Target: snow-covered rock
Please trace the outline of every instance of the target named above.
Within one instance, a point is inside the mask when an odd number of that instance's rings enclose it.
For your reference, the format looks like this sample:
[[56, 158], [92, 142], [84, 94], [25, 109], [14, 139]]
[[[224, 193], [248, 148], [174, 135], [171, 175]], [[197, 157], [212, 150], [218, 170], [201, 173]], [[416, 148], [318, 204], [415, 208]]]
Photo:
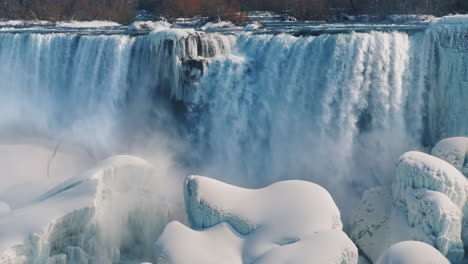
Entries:
[[227, 28], [234, 27], [234, 25], [232, 22], [228, 21], [220, 21], [218, 22], [209, 22], [205, 24], [205, 25], [200, 28], [203, 30], [205, 30], [209, 31], [218, 30], [223, 28]]
[[244, 29], [244, 30], [249, 31], [253, 31], [262, 27], [262, 23], [261, 25], [260, 23], [256, 21], [256, 22], [251, 23], [245, 26]]
[[195, 230], [190, 229], [178, 223], [169, 224], [156, 244], [156, 263], [182, 264], [187, 263], [299, 263], [309, 262], [318, 263], [357, 263], [358, 255], [356, 247], [342, 230], [340, 213], [329, 193], [317, 184], [301, 181], [291, 181], [279, 182], [262, 189], [255, 190], [241, 188], [200, 176], [191, 176], [186, 179], [185, 192], [186, 209], [189, 221]]
[[158, 21], [154, 22], [152, 21], [136, 21], [128, 27], [128, 30], [135, 31], [139, 31], [146, 30], [151, 31], [158, 30], [162, 30], [170, 28], [172, 26], [169, 22], [165, 21]]
[[441, 253], [431, 246], [425, 243], [416, 241], [405, 241], [393, 245], [386, 250], [381, 256], [377, 262], [377, 264], [448, 264], [450, 263]]
[[229, 223], [240, 233], [246, 235], [252, 232], [259, 227], [272, 229], [279, 233], [283, 232], [290, 236], [299, 236], [319, 230], [342, 229], [340, 213], [329, 193], [322, 187], [314, 183], [301, 181], [286, 181], [273, 184], [265, 188], [256, 190], [241, 188], [205, 177], [195, 176], [190, 176], [186, 179], [185, 188], [185, 196], [187, 216], [193, 228], [207, 228], [223, 222]]
[[448, 163], [435, 157], [419, 152], [408, 152], [400, 157], [396, 175], [392, 190], [382, 187], [371, 189], [365, 192], [354, 218], [352, 226], [351, 237], [362, 251], [375, 263], [385, 249], [398, 242], [409, 240], [422, 241], [435, 247], [453, 263], [459, 263], [462, 259], [464, 254], [463, 245], [461, 239], [463, 216], [462, 211], [466, 201], [466, 180], [461, 173]]
[[[465, 175], [465, 177], [468, 177], [468, 137], [456, 137], [444, 139], [437, 143], [431, 150], [431, 154], [437, 157], [446, 161], [451, 164]], [[464, 221], [463, 225], [462, 238], [464, 242], [465, 248], [468, 248], [468, 205], [465, 205], [464, 212]]]
[[446, 161], [451, 164], [460, 171], [468, 178], [468, 137], [456, 137], [444, 139], [440, 141], [433, 147], [430, 154]]
[[449, 197], [451, 201], [457, 205], [461, 209], [465, 206], [467, 195], [467, 179], [457, 169], [447, 162], [438, 158], [421, 152], [411, 151], [401, 156], [398, 162], [396, 177], [393, 183], [393, 193], [394, 203], [398, 206], [406, 206], [406, 192], [407, 188], [418, 189], [422, 188], [442, 193]]
[[154, 167], [140, 158], [129, 156], [116, 156], [100, 163], [96, 167], [77, 177], [73, 177], [42, 195], [33, 201], [0, 217], [0, 263], [63, 263], [64, 258], [69, 263], [105, 263], [118, 262], [121, 257], [137, 260], [148, 258], [152, 255], [152, 243], [162, 230], [172, 213], [171, 208], [177, 208], [175, 197], [169, 197], [162, 185], [163, 180], [156, 173]]

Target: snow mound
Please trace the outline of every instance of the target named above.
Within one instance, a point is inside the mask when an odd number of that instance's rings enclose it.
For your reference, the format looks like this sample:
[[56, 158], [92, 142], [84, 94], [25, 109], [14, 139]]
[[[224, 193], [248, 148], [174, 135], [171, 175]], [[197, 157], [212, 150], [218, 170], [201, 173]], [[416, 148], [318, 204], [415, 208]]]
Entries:
[[310, 233], [317, 230], [325, 230], [342, 229], [342, 224], [340, 218], [340, 213], [329, 193], [322, 187], [314, 183], [301, 181], [288, 181], [276, 183], [260, 190], [244, 189], [205, 177], [197, 176], [190, 176], [186, 179], [185, 191], [186, 210], [190, 224], [195, 228], [207, 228], [223, 222], [231, 224], [240, 234], [247, 235], [259, 227], [275, 230], [299, 237], [306, 233]]
[[128, 28], [128, 30], [135, 31], [143, 31], [147, 30], [151, 31], [168, 29], [172, 26], [169, 22], [165, 21], [155, 21], [157, 22], [149, 21], [138, 21], [131, 24]]
[[209, 31], [220, 30], [218, 29], [234, 27], [234, 25], [232, 22], [228, 21], [221, 21], [219, 22], [209, 22], [205, 24], [205, 25], [201, 27], [202, 30]]
[[175, 208], [161, 186], [161, 178], [155, 175], [155, 169], [145, 161], [139, 158], [130, 156], [116, 156], [101, 162], [98, 166], [79, 176], [66, 181], [42, 195], [34, 201], [20, 208], [15, 208], [0, 218], [0, 263], [55, 263], [60, 263], [64, 259], [69, 263], [105, 263], [118, 262], [121, 257], [131, 260], [142, 260], [146, 257], [150, 258], [152, 254], [151, 244], [169, 220], [170, 208]]
[[195, 231], [175, 222], [168, 225], [156, 244], [155, 256], [158, 263], [271, 263], [357, 263], [358, 255], [356, 247], [341, 229], [340, 213], [329, 193], [317, 184], [301, 181], [291, 181], [279, 182], [262, 189], [255, 190], [236, 187], [209, 178], [198, 176], [189, 176], [186, 180], [184, 192], [188, 219]]
[[95, 28], [112, 27], [116, 27], [121, 26], [120, 24], [115, 22], [109, 21], [100, 21], [97, 20], [93, 21], [76, 21], [58, 22], [55, 27], [72, 28]]
[[224, 223], [215, 226], [209, 229], [202, 231], [193, 230], [178, 222], [171, 222], [166, 227], [162, 235], [156, 243], [156, 253], [157, 259], [156, 263], [164, 264], [169, 263], [206, 264], [211, 263], [216, 263], [233, 264], [242, 263], [241, 255], [238, 253], [242, 251], [243, 242], [243, 238], [239, 235], [228, 224]]
[[446, 161], [451, 164], [460, 171], [468, 178], [468, 137], [455, 137], [451, 138], [444, 139], [439, 142], [435, 145], [431, 151], [432, 155]]
[[416, 241], [405, 241], [393, 245], [384, 252], [377, 262], [377, 264], [449, 264], [450, 262], [438, 251], [431, 246], [425, 243]]
[[463, 245], [461, 239], [463, 216], [462, 210], [466, 202], [466, 179], [452, 166], [444, 161], [426, 154], [417, 152], [408, 152], [401, 156], [399, 162], [392, 190], [382, 187], [366, 190], [353, 220], [351, 237], [362, 251], [375, 263], [385, 249], [398, 242], [409, 240], [422, 241], [435, 247], [453, 263], [459, 263], [462, 259], [464, 254]]

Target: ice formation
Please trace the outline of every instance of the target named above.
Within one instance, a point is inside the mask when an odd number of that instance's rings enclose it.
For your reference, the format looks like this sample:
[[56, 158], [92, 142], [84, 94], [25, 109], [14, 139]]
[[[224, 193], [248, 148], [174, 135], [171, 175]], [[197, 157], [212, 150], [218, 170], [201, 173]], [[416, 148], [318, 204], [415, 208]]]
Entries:
[[153, 167], [143, 160], [132, 156], [117, 156], [104, 161], [94, 168], [79, 176], [75, 177], [52, 189], [29, 204], [19, 208], [15, 208], [0, 217], [0, 263], [5, 264], [40, 263], [61, 263], [66, 259], [67, 263], [82, 264], [93, 263], [97, 264], [124, 261], [144, 261], [152, 255], [151, 244], [160, 233], [176, 207], [176, 197], [169, 197], [162, 186], [161, 178], [156, 175]]
[[[468, 177], [468, 137], [456, 137], [454, 138], [450, 138], [444, 139], [437, 143], [432, 149], [431, 154], [444, 160], [451, 164], [465, 175], [465, 177]], [[462, 237], [465, 247], [466, 252], [468, 249], [468, 204], [466, 204], [464, 210], [464, 217]]]
[[458, 208], [463, 209], [467, 199], [467, 180], [459, 171], [446, 161], [430, 155], [420, 152], [413, 151], [408, 152], [401, 156], [398, 163], [396, 176], [393, 183], [393, 196], [395, 205], [404, 207], [406, 204], [406, 193], [408, 188], [415, 189], [425, 189], [439, 192], [446, 195]]
[[301, 181], [291, 181], [279, 182], [259, 190], [241, 188], [201, 176], [189, 176], [185, 184], [186, 211], [193, 230], [175, 222], [168, 225], [156, 244], [156, 257], [157, 263], [183, 264], [188, 263], [262, 263], [302, 263], [306, 262], [323, 263], [357, 263], [357, 249], [343, 231], [339, 211], [329, 193], [321, 187], [313, 183]]
[[450, 262], [438, 251], [431, 246], [425, 243], [416, 241], [405, 241], [393, 245], [386, 250], [381, 256], [375, 264], [450, 264]]
[[466, 203], [466, 192], [468, 185], [466, 180], [461, 173], [448, 163], [435, 157], [419, 152], [408, 152], [401, 156], [398, 163], [396, 176], [393, 183], [392, 190], [382, 187], [372, 189], [365, 192], [354, 219], [351, 236], [358, 246], [374, 263], [386, 248], [400, 241], [411, 240], [422, 241], [434, 246], [453, 263], [459, 263], [464, 256], [463, 244], [461, 239], [463, 216], [463, 209]]
[[456, 137], [444, 139], [440, 141], [433, 147], [430, 154], [446, 161], [451, 164], [460, 171], [468, 178], [468, 137]]

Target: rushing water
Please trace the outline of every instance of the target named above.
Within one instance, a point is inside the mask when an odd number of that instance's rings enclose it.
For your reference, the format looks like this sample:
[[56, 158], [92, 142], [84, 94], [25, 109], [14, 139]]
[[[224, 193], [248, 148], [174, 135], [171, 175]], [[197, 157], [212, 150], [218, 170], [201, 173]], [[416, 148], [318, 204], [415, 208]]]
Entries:
[[0, 130], [5, 131], [25, 131], [82, 144], [101, 156], [132, 151], [130, 146], [143, 144], [156, 134], [184, 144], [183, 150], [174, 150], [180, 162], [190, 171], [245, 186], [258, 187], [282, 179], [306, 179], [321, 184], [331, 192], [347, 220], [362, 191], [372, 186], [390, 184], [394, 173], [394, 162], [404, 151], [430, 147], [441, 138], [452, 136], [468, 136], [468, 25], [433, 24], [423, 30], [387, 29], [383, 31], [369, 29], [336, 34], [303, 34], [197, 33], [192, 30], [174, 29], [135, 36], [120, 34], [83, 34], [76, 32], [35, 31], [31, 32], [4, 31], [0, 36]]

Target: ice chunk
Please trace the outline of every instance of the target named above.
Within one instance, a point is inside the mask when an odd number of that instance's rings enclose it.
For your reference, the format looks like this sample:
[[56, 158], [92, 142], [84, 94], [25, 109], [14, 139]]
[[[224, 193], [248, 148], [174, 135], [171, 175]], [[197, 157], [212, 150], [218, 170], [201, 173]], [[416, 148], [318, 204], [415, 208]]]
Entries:
[[377, 264], [450, 264], [450, 262], [438, 251], [431, 246], [425, 243], [416, 241], [405, 241], [393, 245], [384, 252], [377, 262]]
[[432, 155], [444, 160], [451, 164], [460, 171], [468, 178], [468, 137], [455, 137], [451, 138], [444, 139], [437, 143], [433, 148], [431, 152]]
[[463, 245], [460, 239], [460, 235], [462, 230], [462, 223], [463, 215], [459, 208], [445, 195], [439, 192], [430, 191], [425, 189], [419, 189], [415, 190], [408, 188], [406, 198], [409, 225], [421, 230], [431, 240], [430, 244], [434, 245], [437, 249], [449, 259], [456, 263], [462, 259], [464, 254]]
[[306, 262], [321, 263], [357, 263], [358, 255], [356, 247], [341, 229], [340, 213], [329, 193], [317, 184], [301, 181], [291, 181], [279, 182], [262, 189], [255, 190], [236, 187], [209, 178], [198, 176], [189, 176], [186, 181], [185, 192], [186, 209], [189, 221], [196, 231], [190, 229], [178, 223], [169, 224], [156, 244], [156, 255], [157, 263], [185, 264], [200, 263], [302, 263]]
[[465, 206], [467, 192], [467, 180], [457, 169], [447, 162], [436, 157], [420, 152], [413, 151], [406, 153], [400, 157], [397, 169], [396, 177], [393, 183], [393, 195], [394, 201], [397, 206], [405, 206], [405, 194], [407, 188], [419, 189], [422, 188], [435, 191], [440, 192], [446, 195], [461, 209]]

